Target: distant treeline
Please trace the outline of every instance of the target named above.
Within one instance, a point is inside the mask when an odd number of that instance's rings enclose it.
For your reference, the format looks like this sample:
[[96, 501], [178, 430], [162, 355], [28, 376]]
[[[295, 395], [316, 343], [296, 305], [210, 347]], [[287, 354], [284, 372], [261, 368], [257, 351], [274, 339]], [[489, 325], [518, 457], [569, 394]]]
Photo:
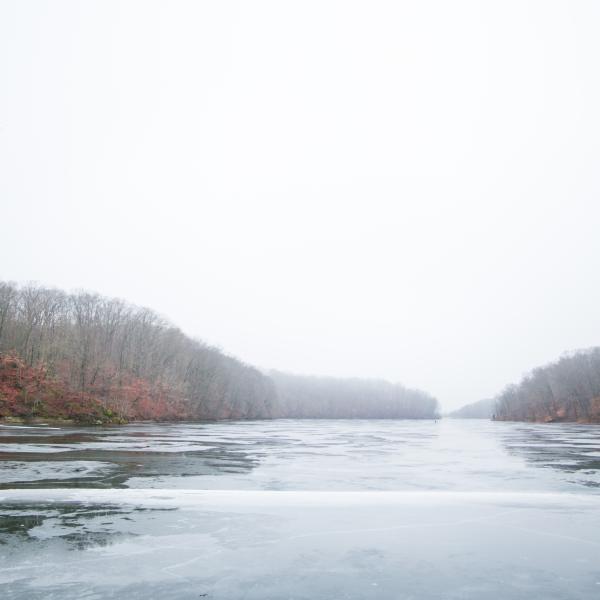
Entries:
[[468, 404], [450, 413], [448, 416], [452, 418], [481, 419], [489, 419], [494, 415], [496, 399], [485, 399], [472, 403]]
[[272, 370], [270, 374], [275, 384], [279, 406], [282, 415], [294, 418], [407, 418], [430, 419], [437, 416], [437, 400], [426, 393], [380, 380], [348, 379], [325, 377], [290, 375]]
[[509, 420], [547, 422], [562, 421], [600, 422], [600, 348], [597, 347], [563, 356], [557, 362], [535, 369], [518, 384], [509, 386], [495, 399], [495, 419], [500, 420]]
[[164, 420], [205, 420], [292, 417], [371, 417], [433, 418], [437, 401], [425, 394], [382, 382], [301, 378], [277, 374], [272, 378], [257, 369], [197, 340], [191, 339], [151, 310], [86, 292], [68, 294], [58, 290], [34, 285], [21, 286], [0, 282], [0, 417], [68, 418], [90, 422], [120, 422], [143, 419]]

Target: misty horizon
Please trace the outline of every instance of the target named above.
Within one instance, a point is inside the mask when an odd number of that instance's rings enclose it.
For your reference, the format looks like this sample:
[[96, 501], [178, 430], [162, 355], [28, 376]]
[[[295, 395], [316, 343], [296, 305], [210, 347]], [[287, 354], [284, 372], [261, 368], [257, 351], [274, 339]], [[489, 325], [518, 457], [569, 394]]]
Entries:
[[[369, 377], [359, 373], [355, 374], [341, 375], [329, 373], [317, 373], [279, 369], [274, 367], [253, 364], [230, 352], [220, 344], [209, 342], [201, 336], [191, 335], [168, 315], [159, 313], [150, 306], [142, 304], [135, 304], [124, 298], [110, 298], [95, 290], [80, 289], [64, 290], [52, 285], [44, 285], [40, 282], [34, 281], [26, 282], [5, 282], [20, 289], [30, 287], [52, 290], [63, 293], [74, 294], [90, 294], [108, 300], [126, 304], [134, 308], [150, 311], [155, 314], [169, 326], [174, 327], [198, 342], [221, 352], [226, 355], [258, 369], [266, 375], [275, 374], [283, 374], [307, 378], [356, 381], [387, 382], [400, 385], [408, 390], [431, 394], [430, 390], [411, 385], [404, 379], [388, 379], [384, 377]], [[555, 363], [559, 359], [581, 352], [594, 349], [595, 347], [567, 350], [543, 364], [532, 365], [511, 381], [507, 381], [494, 393], [487, 397], [479, 398], [450, 407], [446, 406], [442, 399], [433, 394], [438, 403], [442, 415], [456, 410], [466, 408], [484, 401], [490, 401], [501, 396], [503, 391], [509, 386], [518, 384], [535, 370]]]

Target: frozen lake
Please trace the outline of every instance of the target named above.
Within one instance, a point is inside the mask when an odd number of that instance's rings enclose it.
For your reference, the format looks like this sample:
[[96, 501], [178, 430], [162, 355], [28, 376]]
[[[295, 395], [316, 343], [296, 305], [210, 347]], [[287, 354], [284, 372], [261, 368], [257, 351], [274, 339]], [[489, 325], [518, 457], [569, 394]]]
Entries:
[[415, 599], [598, 599], [600, 595], [600, 427], [569, 424], [538, 425], [455, 420], [431, 421], [354, 421], [282, 420], [209, 424], [147, 424], [108, 428], [0, 428], [0, 583], [3, 599], [246, 599], [250, 600]]

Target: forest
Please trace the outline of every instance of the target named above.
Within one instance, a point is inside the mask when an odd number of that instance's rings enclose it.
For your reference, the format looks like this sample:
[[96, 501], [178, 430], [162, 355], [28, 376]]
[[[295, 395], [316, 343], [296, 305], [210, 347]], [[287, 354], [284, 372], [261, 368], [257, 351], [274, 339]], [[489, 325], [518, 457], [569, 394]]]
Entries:
[[495, 420], [504, 420], [544, 422], [575, 421], [589, 423], [600, 423], [600, 346], [563, 355], [558, 361], [535, 369], [525, 377], [520, 383], [507, 386], [495, 400]]
[[287, 417], [316, 418], [433, 418], [437, 413], [437, 401], [425, 393], [386, 382], [366, 380], [300, 377], [274, 373], [270, 375], [187, 335], [151, 310], [89, 292], [68, 293], [48, 287], [0, 282], [0, 418], [68, 419], [89, 423], [122, 423], [135, 420], [206, 420], [283, 418]]
[[292, 375], [271, 370], [270, 375], [275, 385], [281, 415], [292, 418], [402, 418], [409, 414], [413, 418], [428, 418], [437, 417], [437, 400], [424, 392], [381, 380], [355, 379]]

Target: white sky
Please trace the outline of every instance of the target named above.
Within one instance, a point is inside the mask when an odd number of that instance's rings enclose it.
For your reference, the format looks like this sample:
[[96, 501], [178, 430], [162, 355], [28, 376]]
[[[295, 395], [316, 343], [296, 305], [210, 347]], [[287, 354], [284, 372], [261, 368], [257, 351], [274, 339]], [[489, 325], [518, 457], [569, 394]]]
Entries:
[[600, 1], [348, 1], [54, 1], [1, 0], [0, 15], [0, 279], [34, 280], [66, 289], [85, 288], [154, 308], [186, 331], [260, 367], [305, 373], [386, 378], [431, 391], [447, 410], [494, 394], [532, 367], [558, 357], [563, 351], [600, 344]]

